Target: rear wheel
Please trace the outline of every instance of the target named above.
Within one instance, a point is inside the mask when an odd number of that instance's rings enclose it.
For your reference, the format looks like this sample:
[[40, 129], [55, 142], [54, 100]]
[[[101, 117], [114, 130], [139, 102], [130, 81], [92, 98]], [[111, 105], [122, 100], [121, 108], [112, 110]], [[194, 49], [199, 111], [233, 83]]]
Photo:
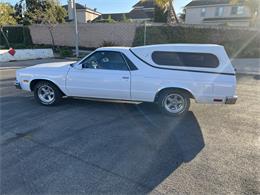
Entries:
[[60, 90], [53, 84], [50, 82], [46, 81], [42, 81], [37, 83], [34, 89], [34, 96], [37, 102], [43, 105], [47, 106], [51, 106], [56, 105], [60, 102], [62, 98], [62, 94]]
[[162, 112], [171, 116], [180, 116], [186, 114], [189, 109], [190, 105], [190, 99], [188, 94], [183, 91], [179, 90], [168, 90], [161, 93], [158, 98], [158, 104], [159, 108]]

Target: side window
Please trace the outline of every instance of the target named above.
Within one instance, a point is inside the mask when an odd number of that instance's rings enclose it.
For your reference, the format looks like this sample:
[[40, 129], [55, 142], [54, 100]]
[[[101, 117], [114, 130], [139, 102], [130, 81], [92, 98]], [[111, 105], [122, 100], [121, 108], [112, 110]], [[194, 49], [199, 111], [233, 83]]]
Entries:
[[231, 15], [243, 15], [245, 11], [244, 8], [244, 6], [234, 6], [236, 7], [232, 7], [231, 10]]
[[231, 10], [231, 15], [237, 15], [237, 7], [232, 7]]
[[244, 6], [238, 6], [237, 13], [239, 15], [243, 15], [245, 12]]
[[205, 17], [206, 15], [206, 8], [202, 8], [201, 11], [201, 17]]
[[215, 16], [223, 16], [224, 11], [224, 7], [217, 7], [215, 12]]
[[98, 51], [96, 52], [82, 62], [82, 64], [83, 68], [96, 69], [115, 70], [129, 71], [127, 65], [124, 60], [121, 54], [122, 53], [110, 51]]
[[215, 68], [219, 66], [219, 61], [217, 57], [215, 55], [206, 53], [200, 53], [172, 52], [168, 52], [156, 51], [152, 53], [152, 58], [155, 63], [159, 65], [172, 66], [180, 66], [191, 67], [210, 68]]

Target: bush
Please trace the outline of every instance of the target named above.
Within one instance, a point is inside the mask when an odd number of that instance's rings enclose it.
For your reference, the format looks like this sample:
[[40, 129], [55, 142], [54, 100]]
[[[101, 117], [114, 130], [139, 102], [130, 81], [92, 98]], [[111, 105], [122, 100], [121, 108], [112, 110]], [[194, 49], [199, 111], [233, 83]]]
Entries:
[[110, 41], [103, 41], [103, 43], [99, 46], [101, 47], [105, 47], [116, 46], [118, 45], [114, 42]]
[[[221, 28], [223, 29], [203, 28], [184, 27], [178, 26], [173, 27], [165, 26], [154, 26], [152, 27], [147, 27], [147, 44], [153, 44], [176, 43], [191, 43], [212, 44], [216, 44], [223, 45], [231, 58], [240, 58], [260, 58], [260, 51], [259, 47], [260, 43], [260, 32], [258, 31], [241, 30], [233, 29], [229, 29]], [[144, 31], [144, 27], [137, 27], [136, 33], [134, 41], [133, 46], [138, 46], [143, 44]]]
[[63, 57], [72, 57], [73, 55], [72, 49], [64, 47], [63, 47], [59, 49], [60, 56]]
[[[33, 45], [31, 37], [29, 28], [26, 26], [9, 26], [7, 27], [3, 27], [3, 30], [7, 37], [10, 44], [10, 46], [15, 48], [16, 45], [20, 46], [19, 47], [23, 45], [26, 47], [29, 47]], [[6, 42], [1, 32], [0, 37], [0, 45], [6, 48], [8, 47]]]
[[112, 19], [111, 20], [107, 19], [99, 19], [101, 20], [97, 20], [92, 23], [108, 23], [112, 24], [116, 23], [116, 21]]

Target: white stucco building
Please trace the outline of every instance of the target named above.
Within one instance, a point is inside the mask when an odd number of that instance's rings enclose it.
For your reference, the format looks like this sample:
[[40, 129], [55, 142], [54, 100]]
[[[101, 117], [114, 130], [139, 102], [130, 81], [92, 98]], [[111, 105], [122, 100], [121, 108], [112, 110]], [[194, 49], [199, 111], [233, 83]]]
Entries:
[[250, 9], [244, 2], [244, 0], [242, 0], [237, 4], [233, 4], [232, 5], [231, 0], [194, 0], [185, 6], [186, 14], [185, 23], [188, 24], [204, 24], [217, 25], [240, 26], [249, 26], [253, 15]]
[[[77, 19], [78, 23], [85, 23], [90, 22], [97, 18], [97, 17], [101, 15], [101, 13], [97, 12], [97, 10], [96, 9], [92, 9], [77, 3], [76, 2], [76, 7]], [[73, 21], [74, 19], [73, 6], [73, 2], [72, 0], [68, 0], [68, 4], [63, 6], [67, 11], [68, 13], [68, 21]]]

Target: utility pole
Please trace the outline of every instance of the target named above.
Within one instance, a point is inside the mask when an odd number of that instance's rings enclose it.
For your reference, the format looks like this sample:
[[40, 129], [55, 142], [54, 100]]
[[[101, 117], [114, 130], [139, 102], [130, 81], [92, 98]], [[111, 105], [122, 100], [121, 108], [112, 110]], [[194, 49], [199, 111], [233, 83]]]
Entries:
[[144, 25], [144, 45], [146, 45], [146, 41], [147, 37], [145, 36], [147, 36], [146, 32], [147, 34], [147, 25], [145, 20]]
[[78, 30], [77, 17], [76, 7], [76, 3], [75, 1], [77, 0], [72, 0], [73, 2], [73, 8], [74, 18], [75, 34], [75, 42], [76, 56], [78, 59], [79, 55], [79, 34]]
[[146, 20], [144, 23], [144, 36], [143, 34], [144, 39], [144, 43], [142, 44], [146, 45], [147, 43], [147, 27], [152, 25], [152, 24], [147, 22]]

